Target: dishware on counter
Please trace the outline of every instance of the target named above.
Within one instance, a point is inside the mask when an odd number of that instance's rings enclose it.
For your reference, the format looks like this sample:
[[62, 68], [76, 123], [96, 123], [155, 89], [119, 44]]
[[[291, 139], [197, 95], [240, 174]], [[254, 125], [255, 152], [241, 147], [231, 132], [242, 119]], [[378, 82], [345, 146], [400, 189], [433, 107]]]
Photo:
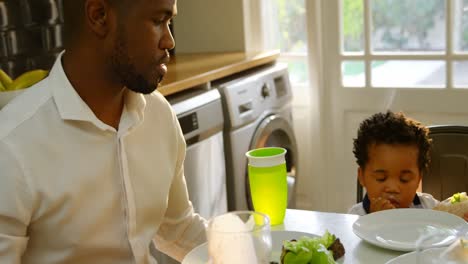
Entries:
[[255, 211], [267, 214], [270, 217], [271, 225], [277, 225], [283, 223], [287, 205], [288, 192], [287, 179], [286, 163], [285, 159], [286, 149], [277, 147], [267, 147], [265, 148], [260, 148], [248, 151], [245, 156], [248, 158], [248, 174], [250, 190], [253, 206]]
[[23, 90], [18, 90], [16, 91], [6, 91], [0, 92], [0, 110], [14, 98], [23, 92]]
[[18, 77], [25, 72], [36, 69], [50, 69], [55, 61], [51, 59], [63, 50], [64, 46], [63, 25], [64, 21], [63, 12], [63, 0], [6, 0], [0, 2], [0, 56], [2, 59], [0, 63], [0, 68], [14, 78]]
[[21, 15], [21, 8], [22, 10], [21, 2], [17, 0], [11, 0], [7, 1], [0, 1], [0, 31], [2, 31], [22, 25], [22, 21], [23, 17]]
[[444, 212], [426, 209], [420, 209], [407, 208], [403, 209], [394, 209], [377, 212], [362, 216], [355, 221], [353, 225], [353, 233], [365, 241], [376, 246], [399, 251], [415, 251], [418, 247], [418, 241], [422, 234], [436, 230], [440, 235], [427, 240], [422, 243], [420, 247], [424, 249], [434, 247], [439, 247], [448, 246], [456, 240], [459, 228], [466, 223], [463, 219], [454, 215]]
[[[280, 263], [280, 259], [283, 242], [288, 240], [295, 239], [306, 236], [309, 237], [318, 237], [317, 235], [309, 233], [293, 231], [271, 231], [272, 248], [270, 261]], [[206, 264], [208, 261], [208, 249], [207, 242], [193, 249], [189, 254], [188, 253], [182, 262], [182, 264]]]
[[23, 0], [22, 7], [22, 11], [23, 23], [26, 25], [42, 25], [64, 23], [63, 14], [63, 5], [62, 0]]
[[268, 264], [270, 259], [271, 249], [272, 244], [271, 239], [270, 220], [267, 215], [251, 211], [235, 211], [216, 216], [209, 220], [207, 230], [207, 243], [209, 263], [213, 263], [234, 264], [238, 263], [255, 264]]

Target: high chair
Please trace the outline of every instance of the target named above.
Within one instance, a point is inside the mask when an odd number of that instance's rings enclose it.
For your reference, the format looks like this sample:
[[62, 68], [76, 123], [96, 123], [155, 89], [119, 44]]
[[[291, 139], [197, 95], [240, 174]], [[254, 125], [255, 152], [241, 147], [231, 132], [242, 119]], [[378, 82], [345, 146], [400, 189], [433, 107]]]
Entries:
[[422, 184], [422, 191], [431, 194], [438, 200], [443, 200], [458, 192], [468, 192], [468, 126], [450, 125], [438, 125], [436, 126], [429, 126], [430, 136], [433, 141], [433, 145], [431, 153], [431, 162], [427, 174], [423, 175]]

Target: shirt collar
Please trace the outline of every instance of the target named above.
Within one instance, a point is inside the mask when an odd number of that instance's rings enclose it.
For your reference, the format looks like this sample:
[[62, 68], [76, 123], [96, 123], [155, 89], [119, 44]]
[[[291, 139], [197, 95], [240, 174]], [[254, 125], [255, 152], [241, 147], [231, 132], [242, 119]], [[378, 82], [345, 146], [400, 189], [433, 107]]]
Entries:
[[[364, 209], [368, 215], [370, 212], [370, 201], [367, 194], [365, 194], [362, 204]], [[413, 200], [413, 205], [420, 205], [421, 203], [421, 202], [417, 194], [415, 194], [415, 196]]]
[[[53, 97], [59, 113], [62, 119], [66, 120], [87, 121], [92, 123], [102, 130], [110, 129], [110, 127], [97, 118], [93, 112], [78, 94], [71, 84], [64, 71], [62, 63], [62, 58], [65, 51], [63, 51], [58, 56], [50, 72], [49, 77], [51, 82]], [[124, 111], [129, 111], [128, 115], [132, 116], [134, 125], [143, 121], [145, 106], [146, 108], [146, 100], [142, 94], [136, 93], [127, 89], [125, 96], [125, 104]], [[121, 114], [124, 116], [125, 112]]]
[[125, 103], [120, 122], [119, 127], [119, 131], [125, 134], [135, 127], [142, 123], [144, 119], [144, 110], [146, 107], [146, 102], [145, 98], [142, 94], [136, 93], [126, 88], [125, 99]]
[[142, 121], [144, 117], [144, 111], [146, 108], [146, 101], [145, 96], [140, 93], [137, 93], [132, 91], [128, 89], [126, 89], [125, 102], [126, 107], [128, 111], [135, 113], [136, 117], [139, 121]]

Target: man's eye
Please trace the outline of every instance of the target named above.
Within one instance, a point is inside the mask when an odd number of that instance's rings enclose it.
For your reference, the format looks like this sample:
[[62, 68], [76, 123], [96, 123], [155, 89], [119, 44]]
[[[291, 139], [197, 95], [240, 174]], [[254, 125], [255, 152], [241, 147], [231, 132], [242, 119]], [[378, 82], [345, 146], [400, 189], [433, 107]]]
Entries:
[[384, 177], [382, 178], [376, 178], [376, 181], [381, 182], [383, 182], [387, 179]]
[[162, 25], [165, 21], [165, 19], [154, 19], [153, 22], [154, 24], [160, 26], [158, 25]]
[[402, 178], [399, 180], [403, 183], [407, 183], [411, 180], [403, 178]]
[[172, 24], [172, 20], [163, 19], [161, 20], [153, 20], [154, 25], [158, 27], [164, 26], [165, 27], [167, 26], [168, 27]]

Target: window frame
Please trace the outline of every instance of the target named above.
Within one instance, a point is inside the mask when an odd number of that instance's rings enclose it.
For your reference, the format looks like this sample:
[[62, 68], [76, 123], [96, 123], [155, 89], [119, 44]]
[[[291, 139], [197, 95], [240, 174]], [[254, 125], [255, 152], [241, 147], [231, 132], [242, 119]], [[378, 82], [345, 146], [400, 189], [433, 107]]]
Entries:
[[445, 85], [403, 86], [394, 87], [400, 89], [413, 89], [424, 90], [425, 88], [432, 89], [468, 89], [468, 84], [462, 85], [454, 85], [454, 63], [458, 61], [464, 61], [468, 62], [468, 52], [458, 52], [454, 51], [453, 42], [453, 30], [455, 21], [454, 12], [455, 5], [453, 0], [445, 0], [445, 16], [446, 20], [445, 27], [445, 39], [446, 43], [445, 51], [439, 52], [380, 52], [372, 51], [372, 9], [371, 5], [373, 0], [362, 0], [364, 5], [363, 12], [363, 24], [364, 48], [363, 52], [348, 52], [344, 51], [343, 26], [343, 5], [344, 0], [339, 0], [339, 25], [340, 31], [339, 38], [339, 43], [340, 49], [338, 59], [341, 64], [346, 61], [359, 61], [364, 63], [365, 82], [363, 87], [347, 86], [343, 84], [343, 73], [339, 75], [341, 88], [348, 89], [389, 89], [389, 87], [384, 87], [372, 85], [372, 69], [371, 65], [373, 61], [392, 60], [410, 61], [417, 60], [445, 61]]

